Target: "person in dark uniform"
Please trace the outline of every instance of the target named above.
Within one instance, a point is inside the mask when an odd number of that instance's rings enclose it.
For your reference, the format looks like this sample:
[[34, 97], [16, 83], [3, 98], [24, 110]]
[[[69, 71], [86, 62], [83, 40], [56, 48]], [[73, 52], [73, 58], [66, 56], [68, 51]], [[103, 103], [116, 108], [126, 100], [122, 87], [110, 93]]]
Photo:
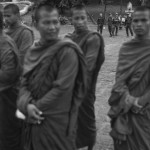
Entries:
[[118, 34], [118, 32], [120, 21], [118, 14], [117, 12], [116, 15], [114, 19], [113, 18], [113, 23], [112, 24], [114, 25], [113, 36], [115, 31], [115, 36], [119, 35]]
[[111, 38], [112, 36], [112, 20], [113, 22], [112, 14], [110, 12], [108, 19], [108, 28], [110, 36]]
[[130, 14], [128, 12], [127, 17], [125, 21], [125, 23], [127, 38], [129, 35], [129, 30], [132, 37], [133, 35], [133, 33], [131, 25], [132, 23], [132, 18]]
[[97, 21], [97, 32], [100, 32], [102, 35], [104, 23], [104, 18], [102, 13], [100, 13], [100, 15]]

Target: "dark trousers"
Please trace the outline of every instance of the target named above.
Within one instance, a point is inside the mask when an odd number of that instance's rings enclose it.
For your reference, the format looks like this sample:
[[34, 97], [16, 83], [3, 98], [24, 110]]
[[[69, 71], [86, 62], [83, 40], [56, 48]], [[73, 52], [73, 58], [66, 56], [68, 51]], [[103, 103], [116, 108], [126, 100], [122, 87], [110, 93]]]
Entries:
[[98, 25], [97, 30], [98, 33], [99, 31], [101, 35], [103, 31], [103, 25]]
[[116, 25], [115, 24], [114, 29], [115, 34], [117, 37], [118, 31], [118, 26]]
[[112, 36], [112, 26], [110, 25], [108, 25], [108, 28], [110, 36]]
[[132, 37], [133, 36], [133, 32], [131, 26], [132, 25], [127, 25], [126, 28], [126, 33], [128, 37], [129, 35], [129, 30]]

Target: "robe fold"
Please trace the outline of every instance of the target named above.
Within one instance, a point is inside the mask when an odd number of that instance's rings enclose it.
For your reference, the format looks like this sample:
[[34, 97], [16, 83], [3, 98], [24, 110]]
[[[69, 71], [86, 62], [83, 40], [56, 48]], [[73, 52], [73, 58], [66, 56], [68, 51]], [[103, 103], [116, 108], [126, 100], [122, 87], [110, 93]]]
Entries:
[[[108, 113], [111, 119], [111, 125], [112, 129], [110, 133], [114, 140], [114, 142], [117, 140], [121, 140], [122, 144], [118, 144], [114, 143], [115, 150], [149, 150], [150, 148], [150, 105], [150, 67], [150, 39], [142, 40], [134, 39], [122, 45], [119, 55], [118, 65], [116, 75], [116, 82], [112, 90], [111, 96], [109, 99], [109, 103], [111, 107]], [[142, 104], [143, 108], [139, 109], [134, 106], [131, 106], [126, 103], [126, 99], [128, 96], [132, 96], [135, 98], [139, 98], [139, 103]]]
[[79, 106], [80, 106], [86, 91], [86, 84], [87, 80], [86, 75], [86, 63], [83, 56], [82, 52], [76, 44], [69, 40], [60, 40], [58, 39], [44, 44], [40, 42], [36, 43], [28, 52], [25, 59], [23, 80], [19, 96], [18, 105], [19, 110], [27, 116], [27, 111], [26, 109], [28, 104], [32, 103], [37, 106], [37, 108], [41, 110], [45, 119], [41, 125], [32, 125], [28, 124], [26, 130], [25, 137], [25, 150], [46, 150], [44, 149], [53, 150], [76, 150], [75, 142], [76, 124]]
[[0, 150], [22, 150], [21, 147], [21, 122], [15, 116], [15, 112], [17, 108], [16, 101], [17, 103], [17, 96], [18, 92], [16, 87], [19, 80], [20, 72], [20, 68], [18, 50], [13, 40], [9, 37], [4, 34], [0, 36]]
[[87, 94], [84, 98], [83, 102], [79, 110], [78, 122], [77, 135], [76, 142], [77, 148], [81, 148], [87, 146], [93, 145], [95, 144], [96, 136], [96, 126], [95, 111], [94, 106], [96, 97], [95, 96], [96, 85], [97, 79], [98, 74], [103, 63], [105, 58], [104, 57], [104, 42], [102, 36], [96, 32], [92, 32], [88, 30], [84, 30], [86, 31], [76, 32], [75, 32], [72, 34], [67, 35], [66, 37], [71, 39], [78, 44], [81, 48], [84, 54], [86, 61], [87, 61], [88, 81], [87, 86], [88, 84], [88, 90]]
[[13, 29], [10, 29], [6, 30], [6, 34], [10, 36], [15, 42], [19, 50], [19, 55], [22, 66], [23, 64], [25, 55], [27, 51], [33, 44], [34, 40], [34, 36], [33, 32], [28, 26], [24, 25], [19, 25]]

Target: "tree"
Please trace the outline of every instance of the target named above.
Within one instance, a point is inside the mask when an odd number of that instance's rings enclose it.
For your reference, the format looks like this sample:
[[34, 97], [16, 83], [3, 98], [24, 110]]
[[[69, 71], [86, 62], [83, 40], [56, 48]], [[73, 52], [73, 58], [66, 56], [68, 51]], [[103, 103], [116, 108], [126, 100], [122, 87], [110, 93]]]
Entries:
[[146, 6], [150, 6], [150, 0], [141, 0], [141, 4]]

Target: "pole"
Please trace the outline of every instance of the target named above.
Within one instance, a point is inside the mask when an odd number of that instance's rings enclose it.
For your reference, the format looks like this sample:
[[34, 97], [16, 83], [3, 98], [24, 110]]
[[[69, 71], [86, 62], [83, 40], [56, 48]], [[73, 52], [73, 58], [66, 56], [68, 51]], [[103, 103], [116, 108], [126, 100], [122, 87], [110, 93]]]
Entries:
[[106, 17], [107, 4], [106, 0], [105, 0], [105, 1], [104, 5], [105, 3], [104, 11], [104, 21]]
[[122, 10], [123, 4], [122, 0], [121, 1], [120, 6], [120, 11], [122, 17]]
[[122, 10], [123, 4], [122, 0], [120, 2], [120, 16], [121, 14], [120, 21], [120, 29], [122, 29]]

